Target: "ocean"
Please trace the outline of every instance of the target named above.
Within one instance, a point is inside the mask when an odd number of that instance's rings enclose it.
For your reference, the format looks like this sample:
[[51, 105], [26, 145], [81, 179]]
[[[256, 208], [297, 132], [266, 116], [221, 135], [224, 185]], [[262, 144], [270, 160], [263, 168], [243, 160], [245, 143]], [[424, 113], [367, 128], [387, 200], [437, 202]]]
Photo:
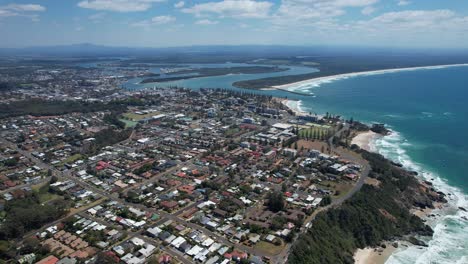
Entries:
[[336, 115], [340, 115], [369, 123], [376, 122], [387, 124], [393, 131], [391, 135], [374, 141], [372, 148], [386, 157], [402, 164], [407, 168], [419, 172], [421, 178], [432, 181], [437, 189], [445, 193], [449, 202], [446, 209], [432, 211], [438, 216], [426, 222], [435, 230], [432, 240], [425, 239], [429, 247], [401, 247], [385, 262], [390, 264], [423, 263], [468, 263], [468, 214], [458, 207], [468, 208], [468, 67], [449, 67], [436, 69], [423, 69], [412, 71], [388, 72], [384, 74], [359, 75], [354, 77], [330, 79], [324, 82], [312, 82], [289, 87], [288, 89], [316, 95], [302, 98], [298, 104], [303, 111], [321, 114], [328, 112]]
[[[429, 247], [400, 247], [386, 262], [391, 264], [422, 263], [445, 263], [468, 264], [468, 213], [458, 207], [468, 208], [468, 67], [459, 67], [438, 67], [431, 69], [422, 69], [402, 71], [387, 71], [377, 74], [353, 74], [343, 77], [322, 79], [289, 86], [288, 89], [311, 95], [303, 96], [280, 91], [256, 91], [260, 93], [297, 100], [296, 106], [307, 112], [322, 114], [329, 113], [369, 123], [384, 123], [394, 132], [390, 135], [374, 141], [372, 148], [386, 157], [402, 164], [409, 169], [419, 172], [419, 177], [432, 181], [435, 187], [446, 194], [449, 202], [447, 208], [432, 211], [437, 217], [428, 219], [428, 223], [435, 231], [432, 239], [423, 238]], [[181, 86], [193, 89], [205, 88], [223, 88], [241, 90], [231, 85], [235, 81], [310, 72], [311, 68], [301, 67], [292, 67], [289, 71], [278, 73], [258, 74], [243, 74], [190, 79], [155, 85], [159, 87]], [[155, 84], [138, 85], [139, 79], [132, 79], [123, 86], [128, 89], [152, 88]], [[227, 64], [218, 64], [211, 67], [225, 67]]]

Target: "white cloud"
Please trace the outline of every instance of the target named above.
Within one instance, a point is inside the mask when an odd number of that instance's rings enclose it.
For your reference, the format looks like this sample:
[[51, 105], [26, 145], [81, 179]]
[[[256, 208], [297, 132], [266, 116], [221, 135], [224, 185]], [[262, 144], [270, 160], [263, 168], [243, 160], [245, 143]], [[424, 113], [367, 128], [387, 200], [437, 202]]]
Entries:
[[180, 1], [175, 4], [174, 5], [175, 8], [181, 8], [185, 6], [185, 2], [184, 1]]
[[0, 18], [2, 17], [6, 17], [15, 16], [18, 14], [13, 12], [12, 12], [8, 10], [6, 10], [0, 9]]
[[41, 12], [46, 10], [46, 8], [40, 5], [36, 4], [11, 4], [4, 7], [3, 8], [15, 11], [34, 12]]
[[172, 16], [166, 15], [164, 16], [156, 16], [154, 17], [149, 20], [145, 20], [137, 22], [132, 24], [133, 26], [144, 27], [150, 27], [156, 25], [161, 25], [171, 23], [176, 21], [176, 18]]
[[169, 16], [156, 16], [151, 19], [151, 22], [154, 24], [166, 24], [172, 22], [173, 22], [177, 19], [175, 17]]
[[401, 0], [398, 2], [398, 6], [405, 6], [411, 4], [411, 2], [406, 0]]
[[10, 5], [0, 6], [0, 18], [13, 17], [17, 16], [26, 17], [30, 18], [33, 22], [35, 22], [39, 21], [39, 17], [36, 12], [41, 12], [46, 11], [46, 8], [43, 6], [35, 4], [8, 4]]
[[452, 20], [457, 16], [453, 11], [449, 10], [433, 10], [429, 11], [423, 10], [412, 10], [410, 11], [390, 12], [382, 14], [367, 21], [363, 22], [359, 22], [359, 24], [363, 24], [367, 26], [375, 28], [378, 27], [385, 27], [389, 29], [404, 29], [425, 28], [428, 30], [432, 30], [437, 26]]
[[415, 10], [385, 13], [366, 21], [359, 21], [351, 24], [347, 30], [363, 36], [375, 36], [381, 39], [410, 42], [411, 44], [415, 43], [426, 44], [424, 41], [430, 42], [446, 40], [468, 35], [468, 17], [461, 16], [450, 10]]
[[263, 18], [268, 16], [271, 8], [274, 5], [270, 2], [266, 1], [242, 0], [224, 0], [220, 2], [210, 2], [201, 4], [197, 4], [192, 7], [182, 9], [182, 12], [187, 13], [193, 14], [197, 16], [201, 16], [209, 14], [214, 14], [223, 17], [246, 18]]
[[372, 11], [371, 6], [380, 0], [282, 0], [281, 4], [277, 12], [273, 17], [272, 22], [277, 25], [287, 26], [290, 25], [302, 25], [307, 24], [322, 23], [324, 22], [329, 23], [330, 20], [345, 14], [347, 8], [363, 8], [362, 11], [367, 12]]
[[361, 13], [365, 15], [369, 15], [375, 12], [376, 10], [375, 8], [371, 6], [368, 6], [364, 8], [361, 11]]
[[98, 22], [102, 20], [105, 16], [107, 14], [100, 12], [102, 13], [97, 13], [89, 16], [88, 19], [94, 22]]
[[203, 20], [199, 20], [195, 22], [195, 24], [202, 25], [214, 25], [220, 23], [217, 21], [206, 19], [201, 19]]
[[78, 3], [78, 6], [84, 8], [98, 10], [102, 10], [120, 12], [130, 12], [145, 11], [151, 8], [153, 3], [158, 2], [163, 2], [166, 0], [83, 0]]

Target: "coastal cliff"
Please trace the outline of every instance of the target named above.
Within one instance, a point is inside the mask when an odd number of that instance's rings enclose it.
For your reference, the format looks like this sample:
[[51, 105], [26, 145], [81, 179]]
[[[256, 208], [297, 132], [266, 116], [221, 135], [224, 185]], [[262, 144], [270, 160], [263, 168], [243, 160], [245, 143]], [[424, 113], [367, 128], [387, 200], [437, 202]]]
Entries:
[[288, 261], [290, 263], [354, 263], [353, 254], [358, 248], [375, 247], [386, 241], [397, 240], [408, 236], [412, 241], [415, 235], [432, 236], [433, 230], [420, 218], [409, 211], [413, 209], [433, 208], [435, 202], [442, 203], [446, 202], [444, 194], [436, 191], [428, 184], [420, 181], [415, 177], [415, 173], [407, 171], [389, 161], [379, 154], [371, 153], [364, 150], [358, 150], [369, 163], [372, 169], [369, 177], [373, 178], [372, 184], [365, 184], [359, 192], [341, 206], [319, 214], [308, 231], [300, 236], [292, 248]]

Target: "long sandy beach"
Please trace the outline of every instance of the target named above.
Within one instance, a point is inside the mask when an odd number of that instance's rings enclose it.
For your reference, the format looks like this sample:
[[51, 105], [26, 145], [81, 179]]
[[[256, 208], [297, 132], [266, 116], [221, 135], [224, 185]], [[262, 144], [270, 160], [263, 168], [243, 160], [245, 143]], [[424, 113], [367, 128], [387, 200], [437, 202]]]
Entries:
[[322, 77], [314, 78], [292, 83], [281, 85], [274, 86], [266, 89], [282, 89], [287, 90], [293, 88], [299, 87], [305, 85], [320, 85], [320, 84], [336, 80], [344, 79], [352, 77], [361, 76], [375, 75], [389, 73], [418, 70], [424, 70], [439, 69], [451, 67], [455, 67], [468, 66], [468, 64], [450, 64], [448, 65], [436, 65], [432, 66], [412, 67], [400, 68], [379, 70], [371, 71], [357, 72], [341, 74]]

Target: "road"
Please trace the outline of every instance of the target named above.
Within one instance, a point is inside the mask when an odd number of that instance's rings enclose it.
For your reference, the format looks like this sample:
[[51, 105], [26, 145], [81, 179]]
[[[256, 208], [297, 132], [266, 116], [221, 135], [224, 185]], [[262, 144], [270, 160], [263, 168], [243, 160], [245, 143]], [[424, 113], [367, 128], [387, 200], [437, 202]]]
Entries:
[[[271, 259], [273, 263], [286, 263], [288, 256], [293, 245], [300, 235], [304, 233], [311, 227], [313, 222], [318, 214], [340, 205], [353, 196], [357, 192], [361, 189], [364, 183], [369, 174], [371, 169], [367, 161], [362, 159], [358, 159], [354, 156], [348, 154], [348, 153], [341, 151], [335, 146], [333, 142], [335, 137], [340, 137], [345, 131], [349, 129], [349, 124], [344, 124], [342, 128], [336, 132], [333, 136], [328, 139], [328, 143], [330, 148], [330, 153], [337, 153], [343, 158], [363, 165], [360, 176], [358, 180], [351, 190], [344, 195], [336, 199], [335, 198], [329, 206], [321, 207], [314, 211], [304, 222], [303, 226], [293, 240], [293, 242], [288, 244], [282, 251], [279, 255], [275, 256]], [[305, 226], [309, 226], [307, 229]]]
[[[63, 179], [71, 180], [82, 187], [92, 191], [97, 194], [126, 206], [137, 208], [142, 210], [160, 215], [161, 219], [156, 222], [156, 225], [170, 220], [204, 233], [216, 240], [230, 247], [235, 247], [250, 254], [260, 256], [271, 256], [273, 263], [285, 263], [293, 243], [288, 244], [280, 254], [273, 256], [261, 250], [256, 249], [237, 243], [230, 242], [226, 237], [217, 234], [199, 225], [184, 220], [178, 217], [182, 212], [192, 209], [203, 201], [193, 203], [173, 213], [169, 213], [149, 208], [141, 204], [136, 204], [130, 203], [118, 197], [117, 193], [108, 193], [92, 185], [73, 175], [73, 171], [69, 170], [61, 171], [33, 156], [28, 152], [20, 149], [14, 144], [0, 139], [0, 143], [7, 145], [30, 159], [43, 169], [51, 170], [57, 176]], [[339, 198], [332, 201], [332, 204], [320, 208], [307, 218], [299, 233], [300, 234], [306, 232], [305, 226], [313, 221], [320, 211], [322, 212], [341, 204], [353, 196], [363, 185], [370, 171], [370, 166], [366, 163], [362, 169], [360, 177], [353, 188], [346, 194]], [[333, 143], [334, 138], [339, 136], [350, 128], [345, 124], [341, 129], [334, 134], [328, 141], [332, 153], [340, 153], [343, 158], [356, 162], [356, 158], [338, 150]], [[179, 252], [167, 246], [165, 250], [178, 257], [180, 261], [187, 264], [192, 263]], [[183, 162], [164, 172], [163, 174], [171, 173], [185, 166], [189, 166], [189, 162]], [[158, 177], [157, 176], [133, 186], [129, 190], [138, 188], [145, 184], [156, 181]], [[149, 239], [141, 235], [145, 230], [140, 230], [137, 232], [130, 232], [130, 237], [138, 236], [145, 240]], [[85, 207], [73, 214], [81, 214], [89, 208]], [[51, 223], [55, 224], [63, 220], [71, 215], [66, 216]], [[33, 231], [27, 234], [30, 235], [46, 228], [44, 227], [39, 230]], [[243, 136], [250, 134], [246, 132]], [[298, 238], [297, 234], [294, 241]], [[237, 140], [242, 139], [239, 136]]]

